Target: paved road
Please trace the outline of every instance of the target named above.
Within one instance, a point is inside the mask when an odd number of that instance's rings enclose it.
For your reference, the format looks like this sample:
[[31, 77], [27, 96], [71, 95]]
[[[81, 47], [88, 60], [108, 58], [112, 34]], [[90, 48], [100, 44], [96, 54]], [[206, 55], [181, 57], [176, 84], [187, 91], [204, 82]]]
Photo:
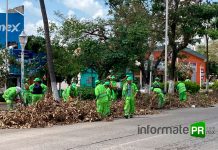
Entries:
[[165, 111], [160, 114], [144, 116], [138, 116], [132, 119], [127, 120], [125, 119], [119, 119], [112, 122], [83, 123], [65, 126], [56, 126], [51, 128], [35, 129], [11, 130], [0, 130], [0, 150], [77, 150], [81, 150], [85, 149], [90, 150], [128, 150], [133, 149], [138, 150], [142, 149], [143, 150], [189, 150], [189, 149], [196, 150], [218, 150], [218, 134], [217, 130], [214, 134], [207, 135], [205, 139], [191, 137], [190, 135], [184, 134], [177, 135], [157, 134], [153, 135], [149, 134], [138, 134], [138, 125], [143, 126], [151, 125], [152, 126], [180, 126], [178, 125], [186, 126], [197, 121], [205, 120], [207, 124], [207, 127], [214, 127], [218, 130], [218, 107], [212, 107], [210, 108], [194, 108]]

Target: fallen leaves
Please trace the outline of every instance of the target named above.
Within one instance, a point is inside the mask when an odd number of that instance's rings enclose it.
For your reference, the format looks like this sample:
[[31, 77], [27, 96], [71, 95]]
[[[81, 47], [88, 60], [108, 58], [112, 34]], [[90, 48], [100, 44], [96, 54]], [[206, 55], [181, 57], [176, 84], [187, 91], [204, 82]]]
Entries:
[[[5, 128], [31, 128], [46, 127], [50, 127], [54, 125], [61, 125], [77, 123], [82, 122], [91, 122], [98, 121], [102, 120], [96, 111], [96, 103], [94, 100], [80, 101], [72, 100], [66, 103], [61, 102], [59, 103], [55, 102], [52, 98], [46, 97], [45, 100], [39, 102], [34, 106], [25, 107], [19, 106], [13, 111], [0, 111], [0, 128], [4, 129]], [[209, 96], [202, 94], [192, 95], [188, 95], [188, 100], [185, 102], [180, 102], [178, 99], [178, 95], [167, 95], [166, 100], [165, 109], [176, 108], [191, 107], [193, 104], [197, 107], [208, 107], [218, 102], [218, 92], [214, 92]], [[139, 95], [135, 103], [136, 107], [135, 115], [143, 115], [159, 113], [156, 109], [157, 103], [157, 99], [154, 99], [151, 105], [151, 96], [146, 94], [147, 95]], [[114, 118], [120, 118], [124, 116], [124, 110], [123, 112], [124, 103], [123, 99], [118, 101], [112, 102], [111, 111], [111, 116], [104, 119], [106, 121], [113, 121]]]
[[13, 111], [1, 111], [0, 114], [0, 128], [33, 128], [50, 126], [68, 124], [82, 122], [89, 122], [96, 121], [100, 120], [95, 110], [95, 103], [93, 100], [92, 102], [84, 101], [77, 102], [59, 103], [54, 102], [52, 98], [51, 98], [38, 102], [35, 106], [23, 107], [18, 107]]
[[180, 102], [178, 99], [178, 95], [177, 94], [173, 95], [167, 95], [166, 98], [166, 102], [165, 107], [166, 109], [175, 108], [184, 108], [191, 107], [193, 104], [196, 107], [210, 107], [217, 103], [218, 103], [218, 92], [211, 92], [213, 93], [209, 93], [209, 97], [207, 94], [200, 93], [192, 95], [188, 93], [187, 98], [188, 96], [188, 100], [184, 102]]

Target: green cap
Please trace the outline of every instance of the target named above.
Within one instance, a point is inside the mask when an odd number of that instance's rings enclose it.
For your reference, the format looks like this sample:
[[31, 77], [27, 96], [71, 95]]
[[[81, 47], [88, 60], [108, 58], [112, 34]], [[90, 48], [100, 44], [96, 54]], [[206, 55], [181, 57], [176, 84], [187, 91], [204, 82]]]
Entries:
[[40, 82], [42, 80], [40, 78], [36, 78], [35, 77], [34, 82]]
[[128, 81], [132, 81], [133, 80], [132, 77], [128, 77], [127, 80]]
[[100, 82], [101, 81], [97, 80], [96, 79], [95, 84], [99, 84]]
[[130, 75], [128, 74], [126, 74], [126, 77], [130, 77]]
[[157, 81], [161, 80], [157, 77], [154, 79]]
[[109, 86], [110, 85], [110, 81], [109, 83], [108, 81], [104, 83], [104, 85]]

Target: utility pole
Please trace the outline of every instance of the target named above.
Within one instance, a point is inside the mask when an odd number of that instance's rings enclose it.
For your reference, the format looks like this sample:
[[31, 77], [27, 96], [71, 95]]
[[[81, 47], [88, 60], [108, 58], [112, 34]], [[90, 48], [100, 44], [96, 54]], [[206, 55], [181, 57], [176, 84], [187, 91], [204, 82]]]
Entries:
[[8, 49], [8, 0], [6, 0], [6, 40], [5, 41], [6, 49]]
[[206, 33], [205, 37], [206, 41], [206, 92], [208, 95], [209, 91], [209, 56], [208, 52], [209, 54], [208, 49], [208, 36]]
[[[7, 53], [8, 49], [8, 0], [6, 0], [6, 28], [5, 33], [6, 31], [5, 40], [5, 48]], [[8, 70], [8, 61], [6, 57], [5, 62], [6, 70]], [[5, 84], [4, 87], [6, 91], [7, 88], [7, 77], [5, 80]]]
[[168, 0], [166, 0], [166, 18], [165, 23], [166, 21], [165, 26], [165, 66], [164, 81], [164, 91], [167, 92], [167, 54], [168, 40], [168, 10], [169, 4]]

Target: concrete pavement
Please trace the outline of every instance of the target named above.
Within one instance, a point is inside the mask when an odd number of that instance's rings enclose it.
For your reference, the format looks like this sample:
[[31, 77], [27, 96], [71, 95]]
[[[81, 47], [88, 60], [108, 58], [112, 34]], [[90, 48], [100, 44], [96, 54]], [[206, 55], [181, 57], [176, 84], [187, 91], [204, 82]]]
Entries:
[[208, 149], [209, 150], [218, 150], [218, 133], [207, 135], [204, 139], [192, 137], [188, 134], [176, 135], [157, 134], [153, 135], [149, 134], [138, 134], [138, 126], [145, 126], [149, 125], [157, 127], [164, 126], [188, 126], [192, 123], [203, 120], [206, 121], [207, 127], [213, 127], [218, 128], [218, 107], [211, 107], [209, 108], [191, 108], [174, 110], [164, 111], [156, 115], [140, 116], [130, 119], [118, 119], [112, 122], [81, 123], [72, 125], [62, 126], [55, 126], [50, 128], [36, 129], [25, 129], [19, 130], [15, 129], [9, 130], [0, 130], [0, 150], [75, 150], [91, 149], [95, 150], [99, 149], [112, 150], [128, 150], [132, 149], [139, 150], [169, 150], [173, 149], [178, 150], [187, 150], [191, 149], [202, 150]]

